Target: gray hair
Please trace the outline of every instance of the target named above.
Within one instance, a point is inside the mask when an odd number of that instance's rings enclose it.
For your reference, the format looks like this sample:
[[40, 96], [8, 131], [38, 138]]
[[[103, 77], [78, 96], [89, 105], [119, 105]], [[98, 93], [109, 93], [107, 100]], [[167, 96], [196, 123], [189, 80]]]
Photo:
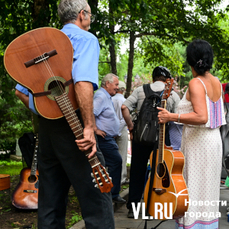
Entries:
[[75, 23], [75, 22], [77, 19], [78, 15], [81, 10], [86, 10], [88, 5], [87, 1], [85, 0], [61, 0], [59, 5], [58, 8], [58, 14], [62, 23], [64, 24], [69, 23]]
[[116, 91], [120, 92], [124, 92], [126, 89], [123, 87], [120, 88]]
[[107, 81], [110, 81], [108, 82], [113, 83], [114, 79], [113, 77], [116, 77], [118, 80], [119, 77], [112, 73], [109, 73], [102, 79], [101, 83], [101, 87], [105, 87]]

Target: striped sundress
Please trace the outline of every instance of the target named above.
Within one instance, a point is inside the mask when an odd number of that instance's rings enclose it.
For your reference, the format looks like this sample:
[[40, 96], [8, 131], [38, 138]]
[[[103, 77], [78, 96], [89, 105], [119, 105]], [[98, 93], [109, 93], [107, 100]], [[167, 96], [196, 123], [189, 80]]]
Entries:
[[[176, 228], [181, 229], [214, 229], [218, 228], [218, 218], [220, 217], [219, 208], [220, 182], [222, 159], [222, 143], [219, 128], [222, 125], [226, 124], [225, 119], [222, 95], [217, 102], [211, 101], [207, 94], [207, 90], [202, 80], [198, 78], [202, 83], [205, 89], [208, 114], [208, 122], [203, 125], [188, 125], [184, 124], [182, 135], [181, 151], [182, 151], [185, 157], [184, 176], [188, 189], [190, 202], [188, 210], [185, 216], [176, 221]], [[183, 114], [193, 112], [192, 103], [186, 99], [186, 93], [178, 106], [178, 113]]]

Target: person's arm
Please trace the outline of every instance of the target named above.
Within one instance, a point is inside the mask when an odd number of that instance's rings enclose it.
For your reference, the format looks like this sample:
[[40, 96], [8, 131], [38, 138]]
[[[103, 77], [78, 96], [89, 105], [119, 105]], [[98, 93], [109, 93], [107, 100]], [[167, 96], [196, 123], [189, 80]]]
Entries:
[[134, 125], [131, 119], [129, 109], [128, 110], [127, 106], [123, 105], [121, 107], [123, 117], [126, 123], [130, 133], [130, 138], [132, 141], [133, 137], [132, 133]]
[[71, 40], [73, 47], [74, 51], [73, 58], [72, 77], [74, 82], [75, 87], [76, 99], [79, 106], [84, 124], [84, 131], [83, 129], [84, 138], [80, 140], [76, 140], [77, 145], [81, 151], [85, 151], [91, 148], [92, 151], [87, 158], [91, 158], [96, 152], [96, 142], [94, 132], [95, 124], [93, 110], [93, 96], [94, 90], [98, 89], [98, 71], [99, 51], [100, 49], [98, 41], [95, 37], [90, 39], [84, 39], [83, 36], [81, 40], [74, 36]]
[[104, 138], [105, 138], [106, 134], [104, 131], [98, 129], [96, 125], [95, 126], [95, 131], [96, 135], [98, 135]]
[[[93, 101], [93, 105], [94, 121], [95, 119], [95, 118], [99, 116], [104, 110], [105, 109], [104, 106], [102, 106], [104, 99], [102, 95], [101, 94], [99, 95], [96, 93], [95, 93]], [[98, 128], [96, 124], [96, 120], [95, 123], [94, 128], [96, 135], [102, 136], [101, 137], [105, 138], [106, 134], [105, 132], [99, 129]]]
[[25, 105], [29, 110], [29, 96], [23, 93], [16, 89], [15, 92], [15, 94]]
[[174, 103], [173, 101], [173, 110], [172, 108], [173, 113], [176, 113], [177, 112], [177, 108], [180, 101], [180, 98], [178, 94], [174, 91], [173, 90], [173, 95], [172, 95]]
[[205, 90], [201, 82], [197, 79], [192, 79], [189, 83], [189, 88], [186, 94], [186, 98], [191, 101], [193, 108], [194, 111], [190, 113], [185, 114], [181, 114], [171, 113], [166, 110], [163, 108], [157, 107], [161, 111], [158, 113], [159, 123], [165, 123], [171, 121], [176, 121], [174, 122], [180, 121], [181, 123], [195, 125], [199, 125], [207, 123], [208, 119], [208, 115], [206, 101], [206, 97]]
[[97, 151], [96, 146], [96, 142], [94, 134], [94, 124], [93, 103], [93, 86], [91, 82], [86, 82], [80, 81], [75, 84], [75, 87], [76, 99], [79, 106], [82, 117], [84, 124], [84, 128], [83, 132], [84, 138], [80, 140], [76, 140], [76, 142], [78, 146], [81, 151], [85, 151], [91, 148], [92, 148], [92, 152], [89, 154], [88, 158], [91, 158], [96, 152]]

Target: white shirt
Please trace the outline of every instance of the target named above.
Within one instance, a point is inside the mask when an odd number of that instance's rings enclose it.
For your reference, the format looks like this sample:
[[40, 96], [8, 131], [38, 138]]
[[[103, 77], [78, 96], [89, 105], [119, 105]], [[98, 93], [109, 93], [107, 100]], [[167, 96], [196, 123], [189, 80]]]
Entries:
[[126, 100], [122, 94], [118, 93], [115, 93], [117, 94], [113, 96], [112, 99], [116, 113], [120, 121], [119, 132], [118, 136], [121, 136], [121, 132], [122, 130], [126, 125], [126, 123], [124, 119], [121, 111], [121, 107], [125, 100]]

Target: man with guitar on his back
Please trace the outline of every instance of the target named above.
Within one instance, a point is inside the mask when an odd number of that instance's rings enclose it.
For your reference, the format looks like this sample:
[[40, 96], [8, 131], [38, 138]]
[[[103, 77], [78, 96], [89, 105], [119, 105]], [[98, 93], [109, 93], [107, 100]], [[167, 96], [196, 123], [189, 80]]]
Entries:
[[[132, 121], [130, 116], [130, 112], [132, 112], [136, 107], [138, 114], [145, 98], [146, 97], [142, 85], [136, 89], [133, 92], [126, 100], [122, 106], [122, 113], [127, 125], [130, 132], [130, 137], [132, 141], [132, 149], [131, 166], [130, 175], [129, 194], [129, 198], [127, 204], [127, 208], [129, 209], [128, 214], [128, 218], [134, 218], [132, 206], [131, 204], [132, 202], [136, 204], [140, 201], [144, 190], [145, 176], [147, 168], [148, 160], [151, 153], [153, 151], [154, 145], [150, 146], [141, 145], [141, 143], [138, 143], [133, 140], [133, 136], [132, 134], [134, 125]], [[153, 71], [152, 75], [153, 83], [150, 84], [150, 88], [155, 92], [159, 92], [164, 90], [165, 86], [166, 79], [171, 77], [170, 71], [166, 68], [162, 66], [157, 66]], [[180, 100], [179, 96], [176, 92], [172, 91], [171, 95], [167, 101], [167, 109], [171, 111], [171, 110], [175, 110]]]
[[[90, 7], [85, 0], [61, 0], [58, 9], [58, 13], [64, 26], [62, 30], [69, 38], [73, 46], [74, 51], [73, 55], [72, 78], [73, 78], [76, 98], [82, 118], [84, 126], [83, 134], [84, 138], [76, 141], [73, 133], [64, 117], [54, 120], [47, 119], [42, 117], [39, 118], [39, 151], [38, 155], [39, 169], [39, 178], [38, 217], [38, 229], [65, 229], [65, 218], [68, 193], [71, 184], [73, 185], [81, 207], [82, 214], [87, 229], [103, 228], [110, 229], [114, 229], [114, 222], [112, 202], [110, 193], [101, 193], [99, 189], [95, 188], [91, 176], [91, 168], [87, 158], [81, 151], [85, 151], [91, 148], [91, 152], [88, 157], [90, 158], [96, 153], [100, 161], [104, 166], [104, 159], [101, 153], [97, 151], [94, 129], [95, 125], [93, 111], [93, 90], [98, 89], [98, 72], [99, 46], [97, 38], [89, 32], [90, 24], [93, 20]], [[28, 90], [20, 85], [16, 85], [16, 94], [26, 106], [35, 112], [32, 94], [28, 94]]]

